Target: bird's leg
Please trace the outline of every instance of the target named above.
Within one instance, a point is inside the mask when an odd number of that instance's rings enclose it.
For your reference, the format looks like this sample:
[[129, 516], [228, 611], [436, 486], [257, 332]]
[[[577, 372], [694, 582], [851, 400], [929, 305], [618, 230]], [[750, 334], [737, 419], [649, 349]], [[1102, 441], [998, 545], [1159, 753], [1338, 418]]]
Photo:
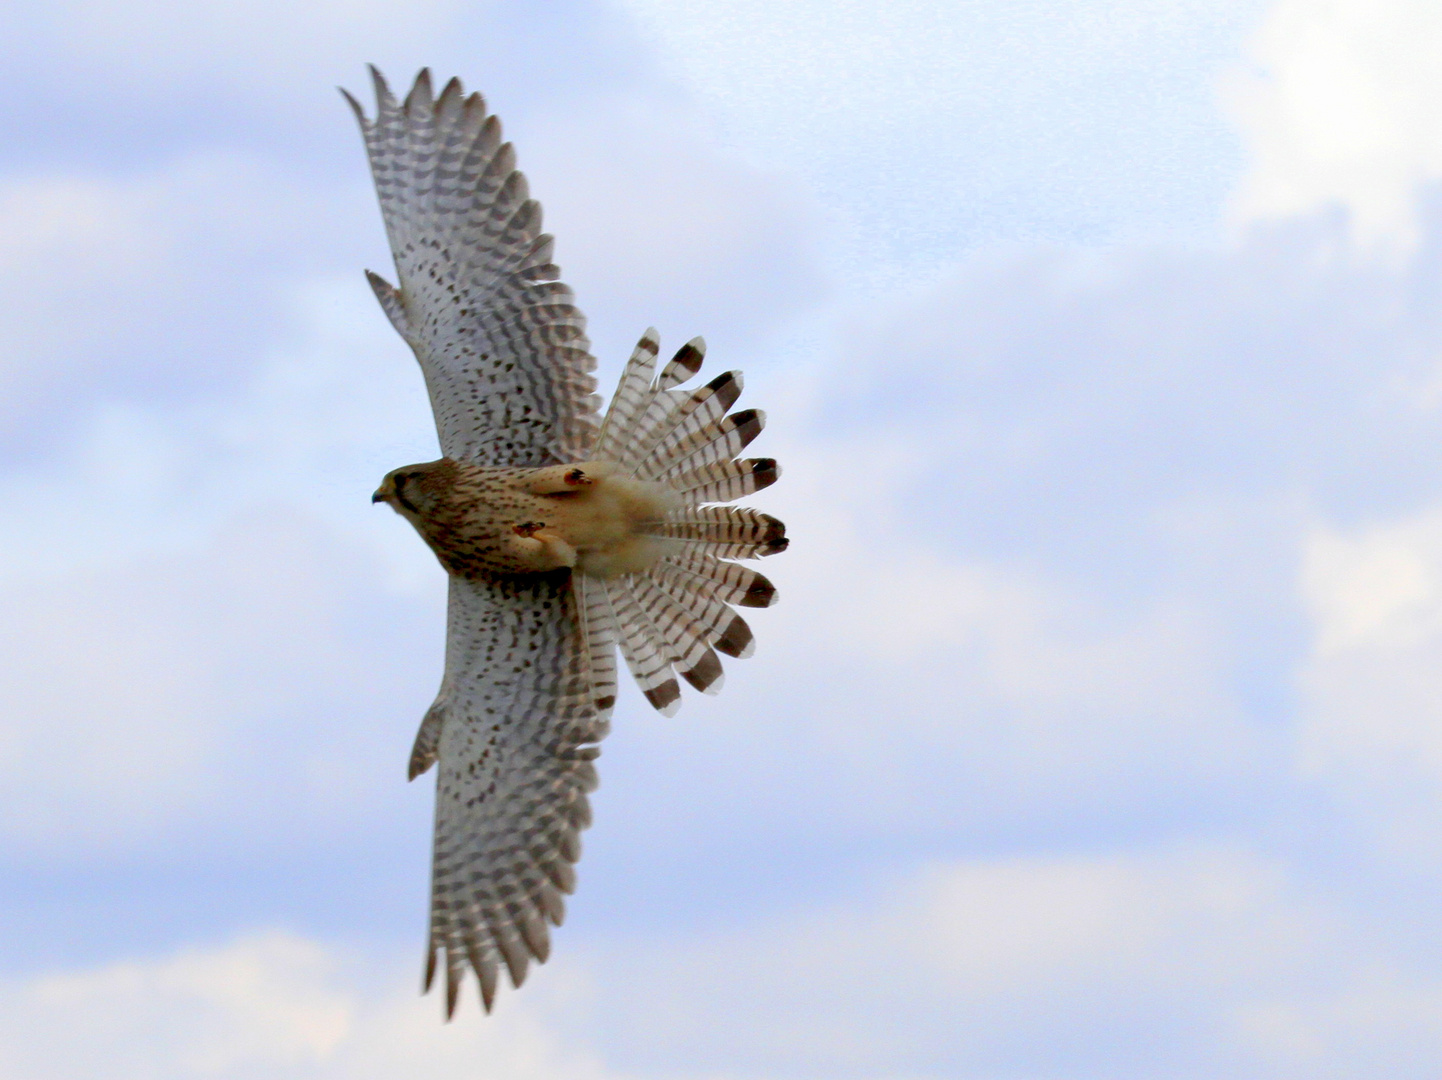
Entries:
[[542, 571], [575, 566], [578, 556], [574, 547], [558, 534], [548, 529], [544, 522], [527, 522], [513, 526], [514, 539], [510, 540], [511, 547], [538, 571]]
[[531, 494], [541, 496], [578, 493], [586, 490], [610, 473], [612, 467], [603, 462], [583, 462], [573, 464], [553, 466], [535, 470], [525, 477], [524, 488]]

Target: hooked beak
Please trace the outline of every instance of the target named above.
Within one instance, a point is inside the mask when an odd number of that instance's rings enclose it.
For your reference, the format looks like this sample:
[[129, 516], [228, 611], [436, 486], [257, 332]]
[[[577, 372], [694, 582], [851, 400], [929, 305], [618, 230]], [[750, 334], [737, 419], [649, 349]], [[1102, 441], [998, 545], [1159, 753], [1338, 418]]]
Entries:
[[386, 485], [382, 485], [382, 487], [377, 489], [373, 494], [371, 500], [373, 504], [388, 501], [389, 493]]

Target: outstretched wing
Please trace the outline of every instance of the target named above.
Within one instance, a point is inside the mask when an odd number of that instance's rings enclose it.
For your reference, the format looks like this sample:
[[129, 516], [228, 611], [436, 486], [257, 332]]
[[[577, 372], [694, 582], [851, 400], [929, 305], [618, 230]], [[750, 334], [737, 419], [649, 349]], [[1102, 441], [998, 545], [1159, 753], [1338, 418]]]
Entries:
[[501, 965], [508, 969], [513, 985], [520, 986], [532, 957], [544, 962], [549, 952], [548, 923], [560, 925], [564, 913], [562, 894], [572, 892], [580, 849], [579, 832], [591, 822], [587, 793], [597, 785], [593, 762], [609, 722], [609, 711], [597, 708], [591, 654], [612, 655], [612, 642], [589, 642], [583, 637], [569, 572], [482, 581], [451, 576], [445, 675], [440, 695], [423, 723], [410, 764], [412, 778], [439, 760], [426, 988], [432, 984], [438, 959], [446, 973], [447, 1017], [453, 1013], [466, 966], [476, 970], [486, 1010], [490, 1010]]
[[398, 289], [368, 271], [369, 280], [393, 324], [415, 351], [426, 380], [444, 455], [496, 466], [538, 466], [584, 459], [594, 438], [597, 401], [584, 319], [552, 261], [553, 238], [541, 232], [541, 209], [515, 165], [515, 154], [478, 92], [467, 96], [455, 78], [434, 98], [428, 69], [421, 71], [403, 104], [396, 101], [380, 73], [373, 68], [378, 115], [370, 122], [356, 99], [345, 93], [360, 122], [399, 279]]

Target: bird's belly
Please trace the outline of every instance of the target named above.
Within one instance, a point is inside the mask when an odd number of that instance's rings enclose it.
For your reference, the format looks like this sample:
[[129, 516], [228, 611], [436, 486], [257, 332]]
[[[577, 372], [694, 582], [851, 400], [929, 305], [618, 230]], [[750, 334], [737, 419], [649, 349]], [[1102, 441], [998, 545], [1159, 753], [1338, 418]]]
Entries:
[[678, 504], [677, 496], [663, 484], [620, 476], [616, 467], [606, 462], [584, 462], [535, 470], [467, 468], [463, 482], [457, 486], [453, 529], [436, 519], [417, 524], [447, 569], [462, 576], [550, 572], [563, 567], [606, 578], [644, 571], [671, 549], [675, 541], [649, 534], [649, 529]]
[[551, 513], [555, 524], [554, 531], [576, 551], [575, 569], [592, 576], [607, 577], [643, 571], [655, 563], [675, 542], [668, 539], [647, 534], [647, 527], [663, 518], [676, 504], [676, 497], [662, 484], [616, 476], [601, 476], [586, 490], [555, 499]]

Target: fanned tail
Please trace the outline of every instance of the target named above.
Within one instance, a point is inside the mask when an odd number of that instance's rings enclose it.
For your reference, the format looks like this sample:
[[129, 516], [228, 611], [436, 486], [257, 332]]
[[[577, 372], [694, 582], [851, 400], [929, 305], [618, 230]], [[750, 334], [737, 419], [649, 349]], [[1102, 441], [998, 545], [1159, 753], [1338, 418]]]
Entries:
[[706, 347], [701, 337], [691, 340], [658, 373], [659, 338], [652, 328], [639, 341], [622, 375], [590, 456], [619, 464], [625, 477], [662, 483], [676, 496], [676, 507], [644, 530], [664, 544], [665, 554], [647, 570], [604, 579], [578, 573], [573, 578], [597, 708], [608, 715], [616, 695], [616, 648], [650, 704], [668, 717], [681, 704], [678, 676], [703, 693], [715, 694], [725, 679], [718, 653], [741, 659], [755, 651], [751, 629], [733, 607], [766, 607], [776, 602], [776, 589], [764, 576], [731, 560], [769, 556], [787, 549], [785, 527], [778, 519], [754, 510], [721, 505], [769, 487], [781, 474], [774, 459], [736, 457], [764, 429], [765, 414], [756, 409], [727, 413], [743, 390], [740, 372], [725, 372], [696, 390], [676, 389], [700, 370]]
[[679, 708], [680, 691], [673, 674], [666, 645], [654, 623], [637, 603], [627, 575], [605, 582], [610, 614], [622, 656], [645, 697], [663, 715], [674, 715]]
[[584, 643], [584, 653], [589, 665], [594, 706], [598, 713], [599, 739], [606, 733], [617, 693], [616, 658], [616, 634], [604, 581], [584, 575], [575, 575], [573, 580]]
[[745, 659], [754, 652], [753, 634], [745, 620], [703, 584], [679, 579], [664, 561], [650, 572], [656, 584], [688, 611], [696, 624], [700, 627], [717, 650], [734, 658]]
[[710, 644], [705, 628], [697, 623], [688, 611], [653, 581], [649, 575], [636, 575], [631, 582], [634, 595], [657, 631], [676, 672], [697, 690], [710, 694], [718, 693], [724, 680], [722, 668]]
[[719, 462], [693, 469], [675, 476], [667, 485], [693, 503], [726, 503], [772, 485], [778, 477], [779, 468], [775, 460], [768, 458], [753, 458]]
[[652, 535], [674, 539], [688, 546], [697, 545], [704, 553], [724, 559], [765, 557], [785, 550], [789, 542], [785, 535], [785, 526], [776, 518], [750, 509], [721, 506], [706, 506], [674, 511], [650, 526], [648, 532]]
[[644, 410], [650, 401], [652, 388], [652, 374], [659, 349], [659, 339], [655, 328], [648, 328], [639, 341], [628, 362], [601, 427], [592, 455], [599, 459], [616, 460], [630, 433], [629, 429], [638, 412]]
[[662, 572], [674, 577], [703, 579], [700, 587], [706, 587], [715, 598], [727, 604], [746, 607], [764, 608], [776, 603], [777, 593], [771, 582], [760, 573], [737, 563], [719, 559], [709, 553], [692, 549], [671, 554], [665, 557]]

